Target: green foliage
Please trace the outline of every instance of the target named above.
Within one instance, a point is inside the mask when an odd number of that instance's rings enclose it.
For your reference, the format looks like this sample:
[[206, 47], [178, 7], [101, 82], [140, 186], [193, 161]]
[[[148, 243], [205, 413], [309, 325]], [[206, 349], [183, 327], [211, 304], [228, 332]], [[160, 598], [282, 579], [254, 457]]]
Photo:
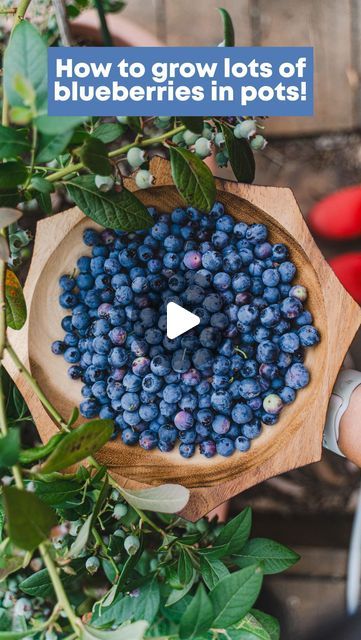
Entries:
[[13, 158], [20, 156], [30, 150], [30, 145], [27, 136], [27, 131], [24, 129], [14, 129], [0, 125], [0, 159]]
[[79, 152], [79, 156], [85, 167], [96, 174], [103, 175], [111, 175], [112, 167], [108, 159], [107, 149], [104, 143], [96, 137], [92, 137], [85, 141]]
[[136, 508], [152, 511], [156, 511], [160, 513], [176, 513], [185, 507], [189, 499], [189, 490], [180, 485], [165, 485], [158, 487], [141, 490], [132, 490], [122, 488], [122, 494], [129, 504]]
[[221, 123], [221, 130], [224, 136], [226, 149], [228, 153], [230, 163], [235, 176], [239, 182], [252, 183], [255, 176], [255, 162], [253, 153], [248, 141], [245, 139], [239, 139], [234, 136], [231, 127], [225, 123]]
[[260, 538], [256, 538], [245, 544], [236, 560], [238, 566], [244, 567], [257, 562], [261, 563], [264, 574], [273, 574], [281, 572], [285, 570], [294, 564], [299, 560], [299, 555], [287, 547], [271, 540]]
[[113, 421], [107, 420], [96, 419], [85, 423], [66, 435], [58, 442], [50, 455], [42, 466], [41, 473], [48, 474], [65, 469], [89, 456], [97, 452], [111, 437], [114, 428]]
[[20, 283], [17, 277], [13, 271], [7, 269], [6, 273], [5, 286], [6, 308], [6, 320], [7, 326], [11, 327], [12, 329], [19, 330], [24, 326], [27, 318], [27, 310], [22, 288]]
[[188, 150], [176, 147], [170, 147], [170, 153], [172, 176], [175, 184], [179, 192], [187, 204], [195, 206], [204, 211], [209, 212], [216, 198], [216, 189], [214, 179], [210, 170], [204, 162], [193, 153]]
[[96, 222], [106, 227], [130, 231], [143, 229], [150, 226], [153, 221], [146, 208], [131, 192], [124, 188], [120, 192], [115, 190], [104, 193], [98, 190], [95, 185], [94, 176], [90, 175], [85, 175], [67, 181], [67, 188], [70, 195], [82, 211]]
[[52, 508], [41, 501], [35, 494], [12, 486], [4, 488], [3, 493], [8, 533], [11, 540], [17, 547], [28, 551], [32, 551], [41, 543], [48, 538], [51, 528], [57, 524], [57, 518], [55, 513]]
[[17, 464], [19, 458], [20, 450], [20, 431], [16, 428], [12, 428], [8, 433], [8, 434], [0, 438], [0, 468], [9, 468]]
[[223, 24], [224, 34], [224, 38], [223, 42], [225, 46], [233, 47], [235, 44], [235, 36], [233, 24], [231, 17], [227, 10], [223, 8], [219, 8], [218, 10], [221, 16]]

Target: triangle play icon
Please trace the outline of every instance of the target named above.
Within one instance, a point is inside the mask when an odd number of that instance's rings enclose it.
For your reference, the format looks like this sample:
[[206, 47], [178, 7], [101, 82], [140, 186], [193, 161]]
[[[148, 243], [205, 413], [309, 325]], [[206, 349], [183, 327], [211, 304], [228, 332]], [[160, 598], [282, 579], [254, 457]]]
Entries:
[[196, 326], [200, 323], [200, 318], [196, 315], [190, 312], [173, 302], [167, 303], [167, 337], [170, 339], [174, 339]]

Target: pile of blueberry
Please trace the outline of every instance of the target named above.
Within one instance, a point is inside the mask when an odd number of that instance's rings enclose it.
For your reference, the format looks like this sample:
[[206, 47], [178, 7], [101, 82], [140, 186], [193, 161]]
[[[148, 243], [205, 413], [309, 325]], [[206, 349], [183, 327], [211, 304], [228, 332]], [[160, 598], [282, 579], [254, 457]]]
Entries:
[[[275, 425], [283, 406], [293, 402], [297, 391], [308, 384], [310, 375], [303, 363], [305, 349], [319, 342], [319, 335], [309, 311], [303, 307], [308, 294], [304, 286], [292, 283], [297, 269], [290, 259], [287, 245], [269, 243], [266, 225], [237, 222], [225, 212], [222, 203], [216, 202], [209, 215], [192, 208], [177, 208], [169, 215], [150, 210], [155, 222], [151, 229], [133, 233], [119, 231], [86, 229], [83, 236], [84, 243], [92, 248], [92, 255], [79, 258], [75, 275], [63, 275], [60, 279], [60, 306], [72, 312], [61, 320], [66, 336], [52, 344], [53, 354], [61, 354], [70, 365], [69, 376], [83, 382], [80, 410], [84, 417], [114, 419], [115, 431], [126, 444], [169, 452], [179, 443], [179, 453], [187, 459], [195, 453], [197, 443], [201, 453], [207, 457], [231, 455], [235, 450], [248, 451], [252, 439], [260, 435], [263, 424]], [[200, 317], [199, 326], [174, 339], [166, 336], [166, 306], [171, 300]]]

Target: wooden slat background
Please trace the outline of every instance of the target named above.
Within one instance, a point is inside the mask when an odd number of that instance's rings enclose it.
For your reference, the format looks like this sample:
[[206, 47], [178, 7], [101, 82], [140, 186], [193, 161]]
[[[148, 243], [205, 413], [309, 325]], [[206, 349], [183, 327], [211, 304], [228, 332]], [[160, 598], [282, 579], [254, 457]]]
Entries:
[[221, 5], [230, 11], [234, 22], [238, 45], [306, 45], [315, 47], [315, 116], [306, 118], [273, 118], [267, 125], [267, 134], [282, 135], [306, 134], [329, 131], [350, 130], [361, 126], [360, 78], [361, 64], [361, 0], [260, 0], [170, 0], [129, 0], [123, 14], [149, 30], [169, 45], [216, 45], [222, 38], [221, 22], [216, 8]]

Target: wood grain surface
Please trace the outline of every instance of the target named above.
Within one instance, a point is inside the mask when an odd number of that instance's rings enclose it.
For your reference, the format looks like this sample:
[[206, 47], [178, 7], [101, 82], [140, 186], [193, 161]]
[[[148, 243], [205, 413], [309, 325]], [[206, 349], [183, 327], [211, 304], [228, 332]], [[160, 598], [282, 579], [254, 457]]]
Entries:
[[[187, 461], [175, 451], [169, 453], [147, 452], [138, 447], [127, 447], [118, 440], [109, 442], [96, 458], [109, 467], [113, 476], [129, 486], [156, 484], [164, 482], [180, 482], [191, 489], [191, 499], [183, 514], [190, 519], [195, 520], [226, 499], [267, 478], [320, 459], [323, 427], [328, 402], [337, 373], [361, 320], [360, 309], [343, 288], [317, 248], [289, 189], [252, 186], [217, 180], [217, 198], [225, 204], [227, 211], [236, 218], [248, 222], [264, 222], [269, 228], [271, 241], [285, 242], [298, 269], [297, 281], [306, 285], [309, 291], [308, 307], [313, 314], [322, 339], [317, 347], [307, 350], [306, 363], [311, 372], [311, 381], [308, 387], [298, 393], [295, 403], [285, 408], [278, 424], [272, 427], [264, 427], [262, 435], [252, 443], [250, 451], [244, 454], [236, 453], [228, 459], [218, 456], [208, 460], [198, 454]], [[25, 288], [29, 319], [21, 332], [9, 331], [11, 341], [57, 409], [67, 418], [81, 399], [81, 383], [70, 380], [67, 374], [68, 365], [62, 358], [52, 354], [50, 348], [52, 341], [64, 335], [59, 325], [64, 312], [58, 304], [58, 278], [63, 273], [72, 271], [78, 257], [90, 252], [81, 241], [84, 228], [97, 226], [76, 208], [38, 222], [34, 254]], [[172, 183], [167, 161], [154, 157], [151, 170], [156, 177], [156, 186], [136, 193], [145, 204], [167, 212], [183, 202]], [[47, 440], [57, 429], [45, 410], [7, 358], [5, 363], [28, 404], [43, 440]], [[133, 180], [127, 180], [128, 188], [134, 189]]]

